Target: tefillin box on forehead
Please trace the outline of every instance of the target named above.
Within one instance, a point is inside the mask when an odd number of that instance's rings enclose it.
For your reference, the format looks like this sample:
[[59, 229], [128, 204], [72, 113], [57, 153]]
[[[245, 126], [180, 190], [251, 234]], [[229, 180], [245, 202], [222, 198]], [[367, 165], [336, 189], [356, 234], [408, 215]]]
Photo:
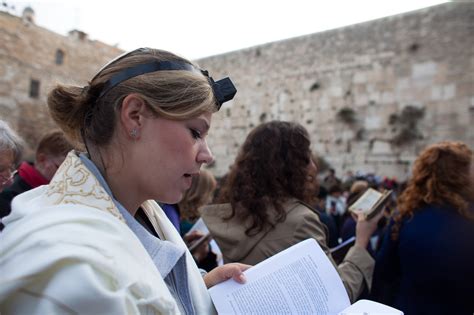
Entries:
[[[97, 99], [99, 99], [109, 92], [112, 88], [125, 81], [134, 77], [148, 73], [159, 71], [166, 71], [181, 70], [194, 72], [196, 71], [200, 72], [207, 77], [215, 95], [217, 109], [219, 110], [223, 103], [233, 99], [237, 91], [233, 83], [229, 77], [216, 81], [210, 76], [207, 70], [197, 69], [192, 64], [176, 61], [153, 61], [127, 68], [119, 72], [106, 81]], [[101, 71], [116, 62], [136, 53], [146, 53], [152, 49], [147, 48], [140, 48], [138, 49], [119, 56], [101, 68], [92, 80], [92, 81], [98, 76]]]

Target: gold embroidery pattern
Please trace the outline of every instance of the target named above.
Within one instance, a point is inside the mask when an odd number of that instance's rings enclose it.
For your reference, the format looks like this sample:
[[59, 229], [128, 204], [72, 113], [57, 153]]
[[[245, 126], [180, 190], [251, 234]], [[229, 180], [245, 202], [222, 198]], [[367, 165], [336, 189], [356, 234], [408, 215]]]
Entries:
[[125, 221], [110, 197], [95, 177], [86, 167], [74, 151], [71, 151], [68, 155], [63, 163], [49, 184], [46, 194], [46, 202], [52, 205], [67, 204], [84, 205], [108, 212], [123, 222]]

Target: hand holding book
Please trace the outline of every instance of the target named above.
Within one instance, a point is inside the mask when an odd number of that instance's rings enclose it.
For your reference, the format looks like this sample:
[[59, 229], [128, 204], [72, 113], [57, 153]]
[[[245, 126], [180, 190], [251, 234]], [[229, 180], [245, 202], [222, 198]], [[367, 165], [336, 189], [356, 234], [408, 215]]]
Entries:
[[356, 238], [355, 245], [362, 248], [367, 248], [371, 237], [376, 230], [379, 219], [383, 216], [383, 210], [390, 199], [391, 193], [393, 191], [387, 191], [382, 193], [370, 188], [361, 195], [349, 208], [349, 211], [353, 213], [355, 221], [357, 219], [356, 232]]
[[349, 211], [350, 211], [358, 215], [362, 215], [367, 221], [374, 217], [381, 212], [390, 200], [392, 192], [392, 190], [388, 190], [383, 192], [380, 192], [374, 189], [370, 188], [365, 191], [366, 192], [349, 207]]
[[382, 304], [365, 300], [361, 300], [351, 306], [347, 293], [338, 273], [321, 248], [314, 239], [308, 239], [293, 246], [244, 271], [247, 279], [246, 284], [238, 283], [232, 279], [216, 285], [208, 290], [219, 314], [276, 314], [280, 313], [291, 314], [311, 314], [342, 315], [367, 313], [372, 314], [381, 314], [404, 315], [400, 311]]

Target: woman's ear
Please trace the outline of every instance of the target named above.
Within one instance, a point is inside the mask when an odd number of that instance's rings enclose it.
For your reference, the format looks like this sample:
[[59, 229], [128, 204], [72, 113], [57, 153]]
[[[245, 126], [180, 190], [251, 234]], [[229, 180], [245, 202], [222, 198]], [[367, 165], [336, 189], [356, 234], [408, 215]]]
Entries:
[[139, 95], [135, 94], [129, 94], [123, 99], [120, 114], [120, 120], [125, 132], [128, 136], [134, 140], [137, 140], [140, 136], [140, 131], [143, 125], [146, 113], [147, 113], [147, 107], [145, 102]]

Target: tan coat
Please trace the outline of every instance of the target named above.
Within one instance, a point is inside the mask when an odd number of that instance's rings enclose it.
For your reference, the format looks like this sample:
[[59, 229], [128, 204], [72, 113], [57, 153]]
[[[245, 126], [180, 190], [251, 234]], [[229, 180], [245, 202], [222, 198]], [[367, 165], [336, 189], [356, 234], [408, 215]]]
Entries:
[[297, 200], [293, 199], [284, 204], [284, 208], [287, 214], [286, 221], [276, 224], [274, 229], [267, 228], [255, 235], [249, 237], [244, 232], [251, 222], [247, 221], [243, 224], [234, 217], [228, 221], [223, 220], [231, 211], [231, 204], [222, 204], [203, 207], [202, 218], [222, 251], [225, 263], [237, 262], [254, 265], [279, 252], [305, 239], [314, 238], [325, 252], [340, 274], [351, 301], [355, 301], [367, 284], [370, 288], [374, 266], [374, 261], [366, 250], [358, 247], [352, 247], [345, 257], [342, 263], [337, 266], [329, 253], [329, 249], [327, 245], [327, 228], [320, 220], [319, 215], [308, 206]]

